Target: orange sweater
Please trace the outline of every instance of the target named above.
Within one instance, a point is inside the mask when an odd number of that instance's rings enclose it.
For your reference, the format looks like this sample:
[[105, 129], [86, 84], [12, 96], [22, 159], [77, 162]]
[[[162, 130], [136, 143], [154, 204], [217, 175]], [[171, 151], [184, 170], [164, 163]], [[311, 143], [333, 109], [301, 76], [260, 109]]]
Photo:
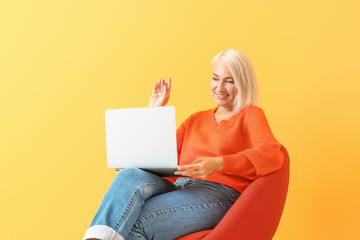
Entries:
[[224, 163], [222, 172], [217, 172], [205, 179], [206, 181], [217, 182], [232, 187], [241, 193], [256, 177], [263, 176], [274, 171], [279, 169], [283, 163], [283, 156], [280, 150], [280, 143], [274, 138], [262, 109], [251, 104], [250, 106], [241, 110], [235, 115], [228, 120], [221, 121], [218, 125], [215, 119], [214, 114], [217, 108], [209, 110], [198, 112], [190, 116], [177, 130], [177, 144], [179, 165], [184, 165], [189, 164], [200, 157], [217, 157], [222, 156]]

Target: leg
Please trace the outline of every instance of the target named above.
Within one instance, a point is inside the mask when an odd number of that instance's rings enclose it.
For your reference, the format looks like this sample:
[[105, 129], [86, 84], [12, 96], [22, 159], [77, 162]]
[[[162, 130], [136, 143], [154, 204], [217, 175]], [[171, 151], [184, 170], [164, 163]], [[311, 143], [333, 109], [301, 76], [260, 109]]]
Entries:
[[129, 168], [121, 171], [117, 174], [104, 197], [96, 214], [88, 230], [85, 235], [84, 239], [98, 238], [101, 239], [124, 239], [120, 236], [126, 236], [136, 222], [140, 213], [142, 206], [146, 200], [156, 195], [172, 191], [177, 189], [176, 185], [160, 177], [146, 171], [134, 168]]
[[142, 209], [138, 220], [125, 240], [143, 240], [147, 239], [160, 240], [166, 240], [175, 239], [188, 234], [199, 231], [213, 229], [240, 195], [237, 191], [233, 189], [220, 184], [190, 179], [181, 179], [175, 184], [186, 184], [178, 190], [155, 196], [146, 201]]

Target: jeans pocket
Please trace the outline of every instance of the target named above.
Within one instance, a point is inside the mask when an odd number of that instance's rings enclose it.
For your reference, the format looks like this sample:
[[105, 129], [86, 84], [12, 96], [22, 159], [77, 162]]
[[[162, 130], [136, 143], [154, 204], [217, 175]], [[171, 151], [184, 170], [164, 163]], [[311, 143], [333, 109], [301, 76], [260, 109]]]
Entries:
[[191, 179], [179, 179], [174, 183], [178, 188], [179, 189], [184, 189], [192, 185]]

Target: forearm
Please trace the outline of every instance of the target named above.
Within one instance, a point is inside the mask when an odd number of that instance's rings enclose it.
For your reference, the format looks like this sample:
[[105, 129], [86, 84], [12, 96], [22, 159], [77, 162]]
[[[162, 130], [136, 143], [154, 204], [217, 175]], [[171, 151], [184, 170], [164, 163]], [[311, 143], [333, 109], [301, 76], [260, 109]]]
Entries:
[[259, 176], [263, 176], [267, 174], [277, 170], [282, 166], [283, 160], [283, 156], [280, 150], [281, 145], [278, 143], [273, 143], [269, 144], [264, 144], [264, 145], [248, 149], [245, 150], [236, 154], [229, 155], [223, 156], [224, 162], [224, 166], [222, 171], [224, 174], [235, 175], [251, 180]]

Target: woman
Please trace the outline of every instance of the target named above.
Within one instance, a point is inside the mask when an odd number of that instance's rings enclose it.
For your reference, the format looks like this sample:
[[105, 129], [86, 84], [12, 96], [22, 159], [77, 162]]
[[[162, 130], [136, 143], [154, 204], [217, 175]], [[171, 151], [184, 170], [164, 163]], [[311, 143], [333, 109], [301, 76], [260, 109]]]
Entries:
[[[258, 177], [273, 172], [282, 166], [283, 158], [278, 141], [273, 137], [265, 116], [262, 110], [254, 105], [258, 100], [258, 94], [256, 78], [251, 62], [246, 55], [235, 49], [229, 49], [216, 55], [211, 64], [213, 70], [211, 82], [211, 93], [217, 107], [213, 109], [196, 113], [190, 116], [177, 130], [177, 144], [179, 167], [176, 174], [186, 176], [177, 180], [174, 184], [162, 178], [142, 170], [134, 168], [125, 169], [118, 173], [106, 194], [94, 219], [85, 235], [84, 239], [162, 239], [175, 239], [190, 233], [214, 228], [251, 181]], [[171, 86], [171, 79], [166, 83], [164, 79], [160, 79], [155, 85], [150, 101], [149, 106], [154, 107], [164, 106], [169, 99]]]

